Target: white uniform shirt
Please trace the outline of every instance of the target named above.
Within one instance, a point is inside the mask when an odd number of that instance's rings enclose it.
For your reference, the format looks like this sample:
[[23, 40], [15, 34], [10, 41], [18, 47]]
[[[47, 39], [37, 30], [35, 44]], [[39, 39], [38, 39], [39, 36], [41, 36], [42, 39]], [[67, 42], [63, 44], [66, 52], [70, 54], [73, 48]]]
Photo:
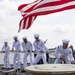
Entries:
[[44, 52], [48, 51], [48, 50], [43, 41], [41, 39], [39, 42], [35, 41], [34, 42], [33, 44], [36, 51], [37, 52], [44, 51]]
[[7, 44], [7, 46], [4, 45], [2, 48], [2, 51], [5, 51], [5, 53], [9, 53], [10, 48]]
[[14, 47], [16, 51], [20, 51], [21, 49], [21, 45], [19, 39], [16, 43], [14, 40], [12, 48], [14, 49]]
[[27, 41], [27, 43], [23, 42], [22, 43], [22, 47], [24, 51], [31, 50], [32, 52], [33, 48], [32, 45], [30, 41]]
[[64, 50], [62, 45], [61, 45], [57, 47], [55, 51], [55, 54], [56, 58], [63, 58], [67, 61], [70, 60], [68, 61], [73, 61], [74, 59], [72, 51], [69, 47], [65, 49]]

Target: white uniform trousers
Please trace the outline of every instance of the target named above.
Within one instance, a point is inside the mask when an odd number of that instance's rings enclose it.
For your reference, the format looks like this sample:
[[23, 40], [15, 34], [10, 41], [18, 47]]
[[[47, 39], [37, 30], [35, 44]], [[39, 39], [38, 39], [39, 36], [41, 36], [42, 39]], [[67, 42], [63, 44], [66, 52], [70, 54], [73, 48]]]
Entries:
[[3, 68], [10, 68], [10, 64], [9, 57], [9, 53], [6, 53], [4, 56], [4, 63]]
[[16, 52], [14, 55], [13, 66], [13, 68], [21, 68], [20, 57], [20, 52]]
[[32, 52], [25, 52], [23, 60], [23, 64], [24, 68], [27, 67], [27, 58], [30, 53], [30, 67], [32, 64], [32, 60], [33, 62], [32, 57]]
[[46, 54], [38, 53], [37, 54], [35, 58], [34, 57], [33, 65], [36, 65], [39, 61], [42, 57], [42, 59], [44, 64], [47, 64], [46, 58]]
[[[62, 59], [57, 58], [54, 63], [55, 64], [64, 64], [64, 61], [60, 60]], [[71, 62], [67, 60], [66, 61], [65, 63], [67, 64], [71, 64]]]
[[57, 58], [54, 63], [55, 64], [61, 64], [62, 62], [62, 60]]

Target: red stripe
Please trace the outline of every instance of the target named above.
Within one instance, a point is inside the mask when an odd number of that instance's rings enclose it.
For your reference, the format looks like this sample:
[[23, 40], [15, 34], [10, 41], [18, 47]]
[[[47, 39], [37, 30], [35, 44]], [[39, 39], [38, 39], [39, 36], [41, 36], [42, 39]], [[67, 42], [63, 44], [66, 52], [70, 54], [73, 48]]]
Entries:
[[18, 32], [20, 32], [21, 24], [23, 20], [22, 18], [21, 21], [19, 23], [19, 27]]
[[29, 19], [27, 29], [31, 26], [31, 23], [32, 17], [29, 17]]
[[71, 9], [75, 9], [75, 5], [70, 5], [72, 6], [69, 6], [62, 8], [54, 10], [47, 11], [37, 12], [29, 15], [29, 16], [31, 15], [35, 16], [34, 15], [36, 16], [45, 15], [58, 12]]
[[[30, 27], [33, 22], [32, 21], [32, 17], [34, 16], [31, 16], [24, 18], [20, 21], [19, 26], [20, 29], [22, 25], [23, 22], [23, 28], [21, 29], [26, 29], [30, 28]], [[26, 21], [28, 17], [29, 19], [27, 28], [25, 28], [26, 26]], [[37, 18], [35, 17], [33, 21]], [[24, 23], [23, 21], [24, 19]]]
[[26, 21], [27, 19], [28, 18], [24, 19], [23, 28], [24, 29], [26, 25]]
[[[25, 29], [25, 28], [27, 29], [30, 28], [30, 27], [36, 18], [36, 17], [41, 15], [45, 15], [58, 12], [66, 10], [73, 9], [75, 8], [75, 5], [68, 5], [70, 6], [66, 6], [61, 8], [61, 7], [53, 10], [52, 8], [52, 10], [48, 10], [42, 11], [40, 13], [40, 9], [38, 13], [38, 11], [28, 15], [29, 16], [25, 16], [28, 14], [24, 15], [24, 16], [22, 20], [21, 20], [19, 24], [19, 29], [22, 25], [22, 21], [23, 23], [23, 29]], [[73, 2], [74, 1], [75, 3], [75, 0], [62, 0], [58, 1], [53, 1], [55, 2], [51, 1], [53, 2], [48, 2], [40, 5], [38, 6], [37, 7], [38, 3], [34, 5], [26, 10], [24, 11], [28, 13], [29, 12], [31, 12], [37, 9], [51, 6], [57, 6], [65, 4], [69, 2]], [[27, 28], [26, 27], [26, 23], [26, 22], [29, 17], [28, 24]], [[34, 20], [32, 21], [33, 16], [35, 16]], [[45, 0], [41, 0], [41, 2], [43, 1], [47, 1]], [[23, 21], [24, 19], [24, 23]], [[35, 2], [36, 2], [36, 1], [35, 0]]]
[[22, 18], [19, 24], [20, 27], [23, 20]]
[[33, 6], [30, 8], [24, 11], [27, 12], [31, 12], [35, 6], [36, 5]]
[[54, 6], [65, 4], [71, 2], [75, 1], [75, 0], [60, 0], [62, 1], [57, 1], [45, 3], [41, 5], [36, 7], [35, 9], [38, 9], [43, 7]]
[[[30, 16], [29, 19], [29, 21], [27, 29], [31, 27], [29, 26], [31, 26], [33, 22], [32, 21], [33, 16]], [[35, 17], [33, 21], [37, 18]]]

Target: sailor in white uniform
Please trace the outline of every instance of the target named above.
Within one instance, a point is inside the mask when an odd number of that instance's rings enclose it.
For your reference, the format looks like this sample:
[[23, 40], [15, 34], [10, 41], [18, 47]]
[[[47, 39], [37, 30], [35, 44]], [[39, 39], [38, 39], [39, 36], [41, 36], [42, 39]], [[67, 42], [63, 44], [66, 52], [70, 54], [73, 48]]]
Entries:
[[27, 40], [27, 37], [23, 37], [22, 40], [23, 38], [22, 47], [24, 52], [25, 50], [24, 59], [23, 57], [23, 62], [24, 70], [27, 66], [27, 58], [29, 54], [30, 56], [30, 65], [32, 65], [32, 55], [33, 47], [31, 42]]
[[10, 69], [10, 64], [9, 57], [9, 53], [10, 47], [8, 46], [8, 42], [4, 42], [4, 46], [2, 48], [2, 52], [5, 52], [4, 59], [4, 64], [2, 69], [6, 69], [4, 68]]
[[34, 57], [33, 65], [36, 65], [41, 58], [42, 58], [44, 64], [47, 64], [46, 57], [46, 52], [49, 52], [48, 48], [45, 46], [44, 42], [40, 39], [39, 38], [39, 34], [34, 34], [34, 36], [35, 40], [33, 44], [35, 49], [35, 51], [37, 54], [35, 58]]
[[68, 47], [69, 41], [70, 40], [65, 39], [63, 41], [62, 39], [63, 45], [58, 46], [55, 51], [56, 61], [55, 59], [55, 64], [59, 64], [63, 63], [63, 62], [67, 64], [71, 64], [72, 60], [73, 62], [74, 60], [73, 54], [71, 48]]
[[21, 45], [19, 40], [18, 40], [17, 36], [12, 37], [14, 38], [14, 41], [12, 46], [12, 50], [13, 52], [15, 48], [14, 58], [13, 63], [13, 68], [17, 68], [19, 71], [21, 67], [20, 62], [20, 57]]

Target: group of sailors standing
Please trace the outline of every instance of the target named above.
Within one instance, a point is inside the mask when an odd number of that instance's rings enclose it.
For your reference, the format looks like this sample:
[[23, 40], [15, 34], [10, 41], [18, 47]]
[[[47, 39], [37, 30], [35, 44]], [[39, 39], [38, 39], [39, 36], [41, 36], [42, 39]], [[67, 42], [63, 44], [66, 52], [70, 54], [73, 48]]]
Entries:
[[[25, 52], [23, 60], [23, 64], [24, 70], [26, 68], [27, 64], [27, 56], [30, 55], [30, 65], [34, 65], [38, 63], [37, 62], [42, 58], [45, 65], [47, 63], [46, 60], [46, 52], [49, 52], [48, 48], [46, 47], [43, 41], [39, 38], [39, 34], [34, 34], [34, 36], [35, 40], [33, 44], [29, 41], [28, 41], [27, 37], [23, 37], [22, 40], [23, 38], [23, 42], [22, 43], [19, 41], [17, 36], [14, 36], [13, 38], [14, 40], [12, 46], [12, 51], [14, 51], [14, 55], [13, 64], [12, 68], [17, 68], [19, 71], [21, 67], [20, 59], [21, 45], [22, 47], [24, 52]], [[4, 42], [4, 46], [2, 47], [2, 51], [5, 51], [4, 62], [3, 69], [7, 68], [10, 69], [11, 68], [9, 58], [10, 46], [9, 48], [8, 42]], [[38, 55], [33, 59], [35, 60], [32, 60], [32, 53], [34, 52], [35, 53]], [[33, 45], [35, 49], [34, 51], [33, 50]], [[16, 62], [17, 60], [17, 64], [16, 66]]]
[[[27, 66], [27, 56], [30, 55], [30, 67], [32, 65], [36, 65], [40, 59], [42, 59], [44, 64], [47, 64], [46, 57], [46, 53], [47, 53], [51, 54], [50, 53], [48, 49], [44, 43], [39, 37], [39, 34], [34, 34], [35, 42], [34, 40], [33, 44], [29, 41], [28, 41], [27, 37], [23, 37], [22, 40], [23, 38], [23, 42], [22, 43], [19, 41], [17, 36], [15, 36], [13, 37], [14, 41], [13, 40], [12, 51], [16, 52], [14, 54], [13, 64], [12, 68], [17, 68], [19, 71], [21, 69], [20, 56], [21, 48], [21, 44], [23, 49], [23, 50], [25, 53], [23, 59], [23, 63], [24, 71]], [[71, 48], [68, 47], [69, 41], [70, 40], [63, 40], [63, 42], [62, 40], [63, 44], [57, 47], [55, 51], [55, 55], [56, 59], [54, 63], [57, 64], [61, 64], [63, 62], [67, 64], [72, 64], [73, 63], [74, 64], [75, 63], [73, 55]], [[2, 51], [5, 51], [4, 62], [3, 69], [8, 68], [6, 69], [10, 69], [11, 68], [9, 58], [10, 46], [9, 48], [8, 42], [4, 42], [4, 46], [2, 47]], [[32, 53], [36, 53], [37, 54], [35, 58], [34, 59], [33, 61], [32, 59]], [[34, 47], [35, 50], [33, 52], [33, 45]], [[16, 62], [17, 60], [17, 64], [16, 66]]]

